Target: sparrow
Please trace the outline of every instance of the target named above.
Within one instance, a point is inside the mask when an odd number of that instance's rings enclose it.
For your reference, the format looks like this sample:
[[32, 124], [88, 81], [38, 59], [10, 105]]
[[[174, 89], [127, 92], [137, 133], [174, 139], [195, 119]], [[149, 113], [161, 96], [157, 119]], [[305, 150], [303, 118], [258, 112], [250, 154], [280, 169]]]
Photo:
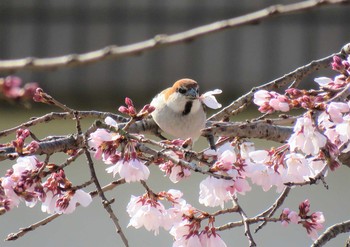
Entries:
[[176, 81], [173, 86], [166, 89], [154, 97], [150, 105], [156, 108], [151, 114], [154, 120], [162, 131], [176, 138], [179, 138], [185, 140], [189, 138], [194, 142], [201, 136], [201, 129], [205, 128], [206, 118], [205, 110], [199, 96], [199, 87], [196, 81], [187, 78]]

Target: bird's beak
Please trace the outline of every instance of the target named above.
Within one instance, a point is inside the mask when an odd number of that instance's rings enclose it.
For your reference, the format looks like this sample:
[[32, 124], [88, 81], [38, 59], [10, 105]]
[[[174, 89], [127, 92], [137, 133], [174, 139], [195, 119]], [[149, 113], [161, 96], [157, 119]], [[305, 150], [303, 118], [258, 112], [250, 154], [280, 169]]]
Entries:
[[189, 88], [191, 89], [187, 90], [186, 95], [186, 97], [193, 99], [197, 99], [198, 97], [198, 93], [196, 89], [194, 88]]

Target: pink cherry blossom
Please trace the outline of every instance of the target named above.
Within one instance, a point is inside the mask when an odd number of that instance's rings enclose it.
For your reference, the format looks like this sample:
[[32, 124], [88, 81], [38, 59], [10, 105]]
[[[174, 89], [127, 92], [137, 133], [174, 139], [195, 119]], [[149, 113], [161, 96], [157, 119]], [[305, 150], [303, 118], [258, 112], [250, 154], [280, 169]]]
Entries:
[[307, 160], [304, 155], [297, 153], [293, 153], [286, 155], [285, 162], [285, 163], [287, 167], [287, 171], [285, 176], [284, 179], [285, 182], [302, 182], [309, 179], [307, 178], [311, 175], [311, 171]]
[[191, 175], [191, 171], [187, 168], [182, 167], [181, 165], [177, 165], [173, 163], [173, 162], [169, 160], [159, 165], [160, 170], [161, 170], [167, 174], [165, 175], [169, 175], [169, 179], [174, 183], [176, 183], [183, 179], [188, 177]]
[[199, 232], [198, 231], [200, 226], [198, 222], [194, 221], [189, 221], [188, 219], [184, 219], [184, 220], [175, 224], [174, 225], [169, 232], [174, 238], [175, 242], [173, 243], [173, 247], [186, 247], [184, 246], [190, 247], [195, 246], [202, 247], [199, 236]]
[[285, 186], [282, 179], [286, 171], [282, 165], [279, 165], [277, 169], [270, 164], [273, 164], [273, 158], [269, 152], [265, 150], [257, 150], [249, 153], [250, 158], [247, 162], [245, 169], [246, 176], [250, 178], [253, 183], [261, 186], [264, 191], [268, 191], [270, 189], [274, 186], [276, 186], [278, 192], [282, 191]]
[[327, 109], [326, 111], [329, 115], [331, 120], [335, 123], [339, 123], [343, 122], [343, 117], [344, 113], [348, 113], [350, 109], [348, 104], [340, 102], [332, 102], [327, 105]]
[[113, 177], [114, 176], [118, 173], [119, 173], [120, 177], [125, 179], [125, 181], [129, 183], [148, 179], [150, 172], [148, 168], [145, 164], [145, 163], [136, 158], [132, 158], [128, 160], [124, 159], [119, 160], [116, 164], [107, 168], [106, 169], [107, 173], [113, 173]]
[[330, 89], [335, 90], [345, 87], [347, 85], [346, 78], [344, 75], [339, 75], [332, 79], [327, 77], [323, 77], [315, 78], [314, 81], [320, 85], [322, 87]]
[[193, 234], [188, 237], [184, 237], [178, 240], [177, 240], [173, 243], [173, 247], [202, 247], [202, 245], [198, 235]]
[[229, 187], [234, 186], [234, 181], [230, 181], [219, 179], [209, 176], [204, 180], [200, 183], [200, 187], [199, 202], [204, 205], [212, 207], [221, 206], [221, 208], [224, 208], [224, 203], [232, 199], [232, 195], [228, 190]]
[[218, 233], [216, 233], [215, 228], [212, 228], [206, 227], [206, 229], [200, 233], [200, 237], [201, 246], [204, 247], [225, 247], [227, 246]]
[[137, 211], [131, 218], [129, 223], [128, 226], [132, 226], [136, 228], [137, 229], [141, 227], [145, 227], [147, 231], [154, 231], [154, 234], [157, 235], [159, 234], [159, 227], [162, 225], [163, 221], [163, 212], [165, 211], [164, 207], [160, 204], [158, 204], [155, 206], [148, 204], [144, 204], [146, 205], [141, 206]]
[[217, 94], [221, 94], [222, 92], [222, 90], [218, 89], [216, 89], [212, 91], [209, 91], [205, 93], [200, 96], [200, 100], [208, 107], [214, 109], [218, 109], [222, 107], [222, 105], [218, 103], [214, 95]]
[[282, 221], [281, 220], [281, 224], [284, 226], [287, 226], [289, 223], [298, 224], [300, 220], [300, 217], [297, 212], [293, 211], [292, 212], [289, 208], [284, 208], [280, 217]]
[[271, 91], [271, 92], [264, 90], [260, 90], [254, 93], [254, 103], [259, 106], [259, 111], [265, 113], [271, 113], [275, 111], [279, 111], [286, 112], [290, 110], [290, 105], [289, 107], [290, 100], [284, 95], [278, 94], [277, 92]]
[[[147, 193], [142, 196], [131, 196], [130, 202], [128, 203], [127, 210], [128, 213], [131, 218], [128, 226], [132, 226], [136, 228], [145, 227], [149, 231], [154, 231], [156, 236], [159, 232], [159, 228], [162, 227], [166, 230], [171, 229], [174, 225], [179, 223], [182, 221], [182, 217], [184, 213], [191, 214], [190, 211], [193, 210], [192, 206], [186, 203], [186, 202], [182, 197], [182, 192], [177, 190], [170, 190], [167, 192], [161, 192], [155, 195], [155, 194], [152, 195]], [[173, 205], [167, 209], [166, 209], [162, 203], [157, 199], [163, 198]]]
[[297, 121], [294, 127], [294, 132], [288, 141], [290, 145], [290, 151], [300, 150], [308, 155], [317, 155], [321, 149], [325, 146], [327, 140], [325, 136], [320, 133], [316, 128], [311, 118], [310, 114], [306, 113], [303, 117], [297, 119]]
[[[60, 197], [56, 202], [56, 210], [54, 210], [58, 213], [69, 214], [75, 211], [77, 204], [79, 204], [84, 207], [86, 207], [92, 202], [92, 198], [90, 194], [80, 189], [70, 193], [67, 193], [65, 196], [67, 197], [68, 201], [67, 202], [68, 204], [64, 206], [61, 206], [59, 202], [60, 202], [60, 198], [61, 199], [65, 200], [66, 198], [64, 197]], [[67, 201], [63, 202], [66, 203], [66, 202]]]
[[326, 221], [322, 212], [314, 212], [316, 213], [312, 213], [310, 217], [302, 223], [303, 227], [305, 227], [310, 238], [314, 241], [318, 238], [318, 231], [323, 229], [323, 223]]

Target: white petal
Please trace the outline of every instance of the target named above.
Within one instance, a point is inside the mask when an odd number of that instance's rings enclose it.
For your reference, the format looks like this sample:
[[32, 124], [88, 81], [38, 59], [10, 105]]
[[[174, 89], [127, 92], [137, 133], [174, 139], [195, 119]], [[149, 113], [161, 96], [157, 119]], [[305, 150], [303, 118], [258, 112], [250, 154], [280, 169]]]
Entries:
[[117, 128], [118, 128], [117, 122], [112, 118], [108, 116], [109, 117], [106, 117], [104, 121], [105, 121], [106, 124], [113, 126]]
[[319, 78], [315, 78], [314, 81], [316, 82], [321, 86], [327, 86], [327, 84], [331, 83], [333, 80], [327, 77], [317, 77]]
[[202, 97], [202, 102], [207, 106], [210, 108], [214, 109], [218, 109], [222, 107], [222, 105], [217, 102], [216, 98], [212, 95], [207, 95], [209, 96]]
[[222, 90], [218, 89], [214, 89], [216, 90], [209, 91], [203, 94], [202, 96], [206, 97], [207, 95], [220, 94], [222, 93]]
[[75, 196], [77, 197], [77, 201], [84, 207], [86, 207], [92, 202], [92, 198], [90, 194], [80, 189], [75, 192]]

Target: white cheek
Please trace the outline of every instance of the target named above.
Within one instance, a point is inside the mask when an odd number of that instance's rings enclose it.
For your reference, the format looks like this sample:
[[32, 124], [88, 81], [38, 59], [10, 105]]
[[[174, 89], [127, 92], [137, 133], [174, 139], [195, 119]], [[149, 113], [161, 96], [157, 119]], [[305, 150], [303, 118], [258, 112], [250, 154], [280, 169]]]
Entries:
[[175, 111], [176, 112], [182, 112], [184, 110], [186, 102], [186, 98], [183, 96], [177, 93], [173, 93], [175, 94], [170, 95], [167, 102], [168, 107]]
[[193, 103], [191, 112], [193, 113], [198, 111], [201, 107], [201, 102], [198, 100], [194, 100]]

